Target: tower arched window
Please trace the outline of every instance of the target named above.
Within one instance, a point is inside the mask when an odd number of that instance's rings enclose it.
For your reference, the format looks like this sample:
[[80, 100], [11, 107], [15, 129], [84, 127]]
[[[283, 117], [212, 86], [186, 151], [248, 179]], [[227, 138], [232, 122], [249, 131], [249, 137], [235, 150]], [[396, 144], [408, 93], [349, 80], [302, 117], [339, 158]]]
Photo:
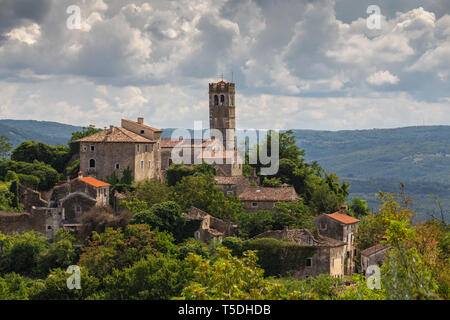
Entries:
[[89, 167], [91, 168], [95, 168], [95, 159], [90, 159], [89, 162]]
[[220, 98], [221, 105], [223, 106], [225, 101], [225, 96], [223, 95], [221, 95]]
[[216, 94], [214, 97], [214, 105], [218, 105], [218, 97]]

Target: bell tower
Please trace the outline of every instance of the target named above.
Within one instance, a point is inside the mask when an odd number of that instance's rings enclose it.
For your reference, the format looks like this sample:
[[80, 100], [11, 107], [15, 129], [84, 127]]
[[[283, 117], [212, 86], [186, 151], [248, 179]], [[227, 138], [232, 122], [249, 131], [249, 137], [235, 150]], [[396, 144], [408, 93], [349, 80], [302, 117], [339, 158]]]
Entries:
[[224, 140], [224, 148], [228, 150], [235, 150], [235, 84], [230, 82], [224, 82], [223, 80], [217, 83], [209, 83], [209, 109], [210, 129], [216, 129], [221, 132]]

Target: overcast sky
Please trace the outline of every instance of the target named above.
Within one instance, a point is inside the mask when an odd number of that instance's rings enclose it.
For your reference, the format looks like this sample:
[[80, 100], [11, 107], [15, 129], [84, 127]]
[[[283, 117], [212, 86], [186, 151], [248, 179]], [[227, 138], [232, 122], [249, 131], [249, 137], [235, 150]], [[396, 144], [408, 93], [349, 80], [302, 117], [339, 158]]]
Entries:
[[[86, 0], [0, 0], [0, 118], [48, 120], [77, 125], [95, 124], [100, 127], [120, 124], [120, 118], [134, 119], [142, 115], [147, 123], [156, 127], [193, 127], [194, 120], [208, 121], [208, 83], [219, 80], [222, 72], [226, 81], [231, 81], [232, 71], [237, 93], [236, 100], [237, 126], [241, 128], [288, 128], [334, 130], [396, 127], [416, 125], [450, 125], [450, 0], [444, 0], [227, 0], [154, 0], [150, 1]], [[368, 5], [378, 5], [381, 10], [381, 29], [370, 30], [366, 25]], [[66, 23], [70, 15], [66, 11], [70, 5], [79, 5], [81, 16], [81, 29], [69, 29]]]

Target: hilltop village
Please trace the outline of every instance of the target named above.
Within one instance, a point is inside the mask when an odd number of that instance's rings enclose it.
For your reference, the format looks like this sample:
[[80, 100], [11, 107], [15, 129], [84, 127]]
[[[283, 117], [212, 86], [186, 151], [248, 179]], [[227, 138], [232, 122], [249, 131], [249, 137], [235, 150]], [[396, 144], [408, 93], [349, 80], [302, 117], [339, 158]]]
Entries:
[[[263, 180], [254, 168], [244, 175], [244, 164], [237, 160], [236, 140], [235, 84], [222, 81], [209, 84], [209, 109], [210, 129], [216, 129], [223, 137], [222, 141], [212, 138], [200, 141], [162, 138], [162, 131], [147, 124], [141, 116], [135, 120], [121, 119], [121, 126], [113, 126], [76, 140], [79, 147], [79, 169], [77, 177], [61, 181], [45, 192], [39, 192], [19, 183], [18, 190], [20, 201], [24, 208], [22, 213], [0, 213], [0, 231], [5, 234], [14, 234], [34, 230], [52, 240], [60, 229], [76, 232], [83, 228], [83, 217], [106, 207], [117, 214], [120, 210], [122, 201], [128, 200], [127, 192], [111, 184], [111, 176], [118, 181], [128, 175], [136, 183], [152, 180], [163, 182], [168, 181], [168, 171], [181, 165], [193, 169], [196, 163], [209, 162], [214, 171], [214, 183], [223, 195], [223, 199], [232, 198], [241, 205], [244, 213], [249, 215], [260, 212], [278, 213], [281, 206], [305, 206], [294, 185], [285, 183], [274, 185], [266, 183], [274, 180]], [[336, 210], [329, 212], [323, 211], [313, 216], [308, 226], [303, 228], [292, 228], [288, 225], [251, 235], [251, 239], [274, 239], [298, 245], [301, 250], [295, 254], [294, 265], [288, 265], [294, 277], [299, 279], [326, 274], [339, 278], [358, 272], [364, 273], [369, 266], [375, 264], [381, 265], [389, 246], [378, 244], [358, 253], [354, 243], [359, 220], [349, 214], [347, 205], [342, 202]], [[240, 239], [239, 223], [216, 212], [191, 206], [182, 214], [185, 220], [197, 226], [190, 231], [190, 236], [204, 243], [220, 243], [230, 237]], [[173, 160], [174, 148], [180, 148], [182, 153], [187, 151], [191, 155], [189, 163], [180, 164]], [[280, 265], [293, 262], [279, 261]], [[235, 161], [225, 161], [230, 158]]]

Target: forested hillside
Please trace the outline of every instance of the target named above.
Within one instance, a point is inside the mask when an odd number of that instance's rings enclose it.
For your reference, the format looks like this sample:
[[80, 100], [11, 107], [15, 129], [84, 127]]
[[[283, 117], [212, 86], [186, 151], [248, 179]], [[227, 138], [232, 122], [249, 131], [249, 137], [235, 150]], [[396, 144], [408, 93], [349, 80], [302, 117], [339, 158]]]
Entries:
[[0, 119], [0, 136], [4, 135], [8, 137], [10, 142], [13, 144], [13, 148], [22, 142], [27, 141], [31, 141], [41, 142], [55, 146], [59, 144], [67, 144], [67, 141], [70, 139], [72, 132], [81, 130], [81, 127], [75, 126], [54, 122], [29, 120], [18, 120]]

